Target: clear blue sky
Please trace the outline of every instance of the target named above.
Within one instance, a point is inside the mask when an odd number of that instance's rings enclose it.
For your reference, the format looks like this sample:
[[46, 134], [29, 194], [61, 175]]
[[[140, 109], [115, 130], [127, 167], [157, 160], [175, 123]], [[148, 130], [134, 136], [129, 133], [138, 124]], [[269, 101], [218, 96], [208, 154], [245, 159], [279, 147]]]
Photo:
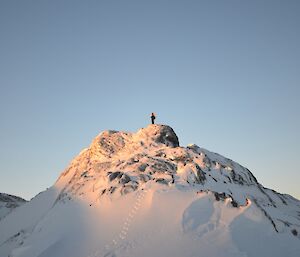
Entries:
[[158, 123], [171, 125], [177, 133], [183, 146], [193, 143], [226, 156], [249, 168], [263, 185], [300, 198], [300, 139], [299, 135], [300, 127], [300, 1], [263, 1], [188, 1], [141, 0], [131, 1], [78, 1], [74, 0], [26, 1], [2, 0], [0, 4], [0, 191], [22, 196], [28, 199], [52, 184], [67, 165], [100, 131], [108, 129], [135, 131], [149, 123], [149, 114], [153, 111], [158, 114]]

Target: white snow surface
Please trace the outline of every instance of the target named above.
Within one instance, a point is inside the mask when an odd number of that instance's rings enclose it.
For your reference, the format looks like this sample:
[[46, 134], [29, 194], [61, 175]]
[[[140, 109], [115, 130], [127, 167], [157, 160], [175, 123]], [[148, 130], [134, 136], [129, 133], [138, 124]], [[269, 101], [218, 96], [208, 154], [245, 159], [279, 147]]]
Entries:
[[263, 187], [248, 169], [229, 159], [194, 145], [181, 148], [174, 130], [166, 125], [150, 125], [136, 133], [110, 131], [106, 131], [97, 136], [89, 147], [83, 150], [70, 164], [51, 188], [39, 194], [29, 202], [16, 209], [0, 221], [0, 257], [7, 257], [146, 257], [249, 257], [253, 256], [292, 257], [300, 256], [300, 201], [288, 195], [279, 193]]

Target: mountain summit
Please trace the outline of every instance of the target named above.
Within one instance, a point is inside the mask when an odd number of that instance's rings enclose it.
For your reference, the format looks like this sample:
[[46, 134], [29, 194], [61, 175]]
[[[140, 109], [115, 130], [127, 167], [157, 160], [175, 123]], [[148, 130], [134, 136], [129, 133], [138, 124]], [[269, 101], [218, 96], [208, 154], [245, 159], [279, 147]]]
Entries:
[[207, 256], [286, 256], [297, 257], [300, 251], [300, 202], [289, 195], [278, 193], [262, 186], [248, 169], [229, 159], [201, 148], [194, 144], [186, 147], [180, 146], [177, 135], [171, 127], [164, 125], [150, 125], [134, 133], [113, 131], [104, 131], [95, 138], [89, 147], [81, 151], [60, 176], [53, 187], [39, 194], [32, 200], [17, 209], [0, 221], [0, 255], [14, 257], [49, 257], [56, 256], [91, 257], [102, 256], [121, 257], [156, 256], [160, 257]]

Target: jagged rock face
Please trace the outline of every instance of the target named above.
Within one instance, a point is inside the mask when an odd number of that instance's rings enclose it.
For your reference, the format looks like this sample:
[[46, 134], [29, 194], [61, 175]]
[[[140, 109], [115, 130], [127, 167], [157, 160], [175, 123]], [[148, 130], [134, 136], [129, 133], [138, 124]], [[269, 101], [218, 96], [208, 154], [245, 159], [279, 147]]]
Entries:
[[125, 147], [127, 141], [131, 140], [131, 136], [129, 133], [125, 133], [114, 131], [105, 131], [96, 137], [91, 146], [91, 150], [93, 155], [97, 155], [110, 158], [111, 157], [116, 154], [120, 151]]
[[[95, 138], [90, 147], [81, 152], [72, 162], [56, 183], [56, 187], [61, 188], [61, 192], [58, 199], [64, 201], [68, 199], [77, 198], [88, 199], [93, 205], [93, 199], [105, 197], [117, 198], [144, 187], [148, 183], [156, 183], [161, 186], [182, 188], [183, 187], [192, 188], [201, 192], [212, 192], [218, 201], [230, 200], [233, 207], [246, 206], [251, 201], [259, 208], [270, 221], [276, 231], [287, 224], [285, 220], [288, 215], [298, 217], [299, 208], [289, 208], [289, 214], [281, 212], [281, 208], [299, 203], [289, 196], [283, 195], [265, 188], [259, 184], [251, 172], [246, 168], [231, 160], [194, 145], [186, 147], [179, 147], [179, 142], [176, 134], [170, 126], [158, 125], [149, 125], [148, 127], [140, 130], [136, 133], [132, 133], [112, 131], [105, 131]], [[299, 218], [295, 218], [293, 223], [288, 225], [291, 229], [295, 229], [298, 235]]]
[[19, 197], [7, 194], [1, 193], [0, 194], [0, 220], [6, 216], [8, 214], [14, 209], [20, 206], [25, 203], [27, 201]]

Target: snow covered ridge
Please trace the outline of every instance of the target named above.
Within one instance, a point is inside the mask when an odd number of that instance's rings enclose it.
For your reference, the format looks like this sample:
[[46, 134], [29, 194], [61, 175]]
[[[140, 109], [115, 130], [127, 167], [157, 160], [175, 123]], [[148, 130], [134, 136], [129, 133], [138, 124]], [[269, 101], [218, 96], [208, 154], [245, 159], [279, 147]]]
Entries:
[[177, 135], [168, 125], [150, 125], [135, 133], [112, 131], [105, 131], [96, 137], [88, 148], [81, 151], [60, 176], [54, 186], [39, 194], [30, 201], [16, 209], [0, 221], [0, 256], [7, 257], [150, 257], [192, 257], [211, 256], [234, 257], [283, 257], [298, 257], [300, 252], [300, 201], [288, 195], [278, 193], [262, 186], [248, 169], [229, 159], [194, 145], [181, 148]]
[[10, 213], [12, 210], [20, 206], [25, 203], [27, 201], [19, 197], [3, 193], [0, 193], [0, 220]]
[[115, 199], [132, 192], [139, 190], [151, 181], [167, 187], [173, 187], [179, 189], [190, 189], [199, 192], [213, 192], [216, 201], [229, 199], [233, 207], [247, 206], [250, 202], [257, 206], [270, 222], [276, 232], [289, 231], [300, 239], [300, 202], [289, 195], [285, 195], [263, 187], [249, 170], [235, 162], [218, 154], [210, 152], [193, 144], [186, 147], [180, 147], [177, 136], [171, 127], [164, 125], [150, 125], [134, 133], [111, 131], [104, 131], [94, 139], [90, 147], [81, 152], [71, 163], [69, 167], [65, 170], [56, 183], [57, 188], [63, 188], [56, 201], [64, 201], [79, 198], [90, 202], [90, 207], [98, 203], [102, 197], [109, 197]]

